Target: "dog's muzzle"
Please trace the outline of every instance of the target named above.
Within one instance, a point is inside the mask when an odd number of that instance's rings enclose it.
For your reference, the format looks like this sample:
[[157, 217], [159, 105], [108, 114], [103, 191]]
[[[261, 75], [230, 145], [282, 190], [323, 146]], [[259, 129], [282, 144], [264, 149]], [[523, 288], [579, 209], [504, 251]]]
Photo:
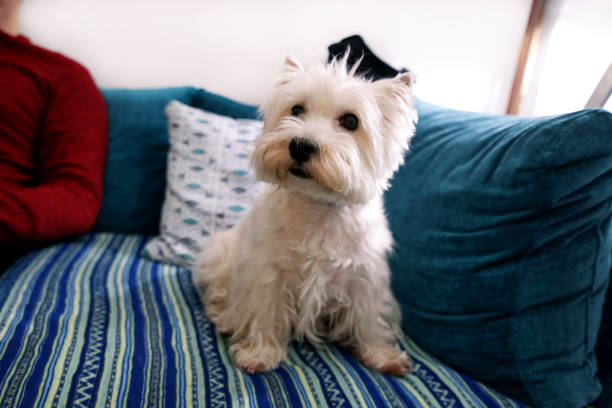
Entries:
[[291, 158], [295, 160], [298, 165], [309, 161], [312, 155], [317, 153], [318, 148], [310, 139], [299, 137], [291, 139], [289, 146], [289, 150]]
[[290, 173], [297, 177], [306, 179], [310, 178], [308, 171], [304, 168], [304, 164], [310, 160], [311, 156], [317, 153], [318, 148], [314, 142], [306, 138], [300, 137], [296, 137], [291, 140], [289, 146], [290, 157], [295, 161], [295, 164], [289, 169]]
[[297, 177], [306, 179], [310, 178], [310, 176], [306, 170], [300, 167], [291, 167], [289, 170], [291, 174], [292, 174]]

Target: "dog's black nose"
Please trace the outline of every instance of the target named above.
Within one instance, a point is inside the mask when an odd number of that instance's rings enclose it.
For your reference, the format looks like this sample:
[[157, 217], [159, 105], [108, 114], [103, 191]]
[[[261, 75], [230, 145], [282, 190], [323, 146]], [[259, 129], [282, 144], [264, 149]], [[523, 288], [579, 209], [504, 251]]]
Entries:
[[291, 140], [289, 146], [290, 156], [298, 163], [303, 163], [309, 161], [310, 157], [317, 152], [318, 148], [313, 142], [305, 138], [298, 137]]

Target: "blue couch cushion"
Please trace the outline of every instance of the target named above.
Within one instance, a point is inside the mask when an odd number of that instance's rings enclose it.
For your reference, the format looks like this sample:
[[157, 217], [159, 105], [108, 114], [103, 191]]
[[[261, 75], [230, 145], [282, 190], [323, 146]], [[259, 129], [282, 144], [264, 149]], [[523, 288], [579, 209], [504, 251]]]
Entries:
[[606, 297], [606, 302], [604, 305], [602, 320], [596, 348], [596, 353], [598, 364], [598, 377], [602, 383], [603, 389], [602, 394], [594, 406], [597, 408], [607, 408], [612, 407], [612, 286], [609, 286]]
[[419, 121], [411, 150], [386, 195], [386, 207], [397, 248], [391, 262], [394, 289], [402, 307], [405, 332], [434, 355], [480, 380], [530, 405], [541, 407], [581, 407], [593, 401], [602, 390], [596, 376], [597, 366], [594, 351], [610, 270], [612, 239], [610, 220], [612, 200], [612, 114], [601, 110], [588, 110], [547, 118], [525, 118], [468, 113], [445, 109], [418, 101]]
[[125, 89], [106, 89], [102, 91], [108, 109], [109, 127], [109, 147], [104, 178], [104, 186], [102, 205], [94, 229], [100, 231], [153, 234], [158, 232], [161, 209], [164, 198], [166, 181], [166, 164], [169, 145], [166, 119], [164, 115], [164, 108], [171, 99], [219, 114], [236, 118], [255, 118], [257, 114], [256, 107], [239, 103], [215, 94], [191, 87], [178, 87], [176, 88], [133, 90]]

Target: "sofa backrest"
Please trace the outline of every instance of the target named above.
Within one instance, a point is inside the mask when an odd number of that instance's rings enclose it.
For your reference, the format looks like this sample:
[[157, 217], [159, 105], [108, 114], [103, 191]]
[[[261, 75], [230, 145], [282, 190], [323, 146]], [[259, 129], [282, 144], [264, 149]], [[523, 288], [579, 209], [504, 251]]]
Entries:
[[127, 233], [154, 234], [158, 233], [161, 208], [163, 203], [166, 183], [166, 163], [169, 144], [167, 126], [164, 111], [165, 107], [172, 99], [219, 114], [236, 118], [257, 118], [257, 108], [193, 87], [176, 87], [159, 89], [103, 89], [102, 92], [108, 109], [109, 127], [109, 145], [104, 178], [102, 205], [94, 229], [100, 231]]

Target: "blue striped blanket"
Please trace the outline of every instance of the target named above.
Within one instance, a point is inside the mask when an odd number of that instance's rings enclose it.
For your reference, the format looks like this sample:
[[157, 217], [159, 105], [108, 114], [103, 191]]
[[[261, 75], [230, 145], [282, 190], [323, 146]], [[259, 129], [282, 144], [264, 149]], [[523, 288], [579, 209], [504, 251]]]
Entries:
[[0, 277], [0, 407], [303, 407], [517, 407], [521, 405], [458, 373], [438, 362], [405, 337], [400, 344], [415, 360], [415, 372], [402, 378], [389, 377], [364, 368], [347, 351], [331, 345], [318, 349], [308, 344], [291, 344], [288, 359], [277, 369], [266, 374], [248, 375], [233, 365], [227, 351], [227, 343], [205, 316], [189, 270], [145, 260], [138, 255], [148, 239], [142, 236], [100, 233], [88, 235], [32, 253], [21, 259]]

